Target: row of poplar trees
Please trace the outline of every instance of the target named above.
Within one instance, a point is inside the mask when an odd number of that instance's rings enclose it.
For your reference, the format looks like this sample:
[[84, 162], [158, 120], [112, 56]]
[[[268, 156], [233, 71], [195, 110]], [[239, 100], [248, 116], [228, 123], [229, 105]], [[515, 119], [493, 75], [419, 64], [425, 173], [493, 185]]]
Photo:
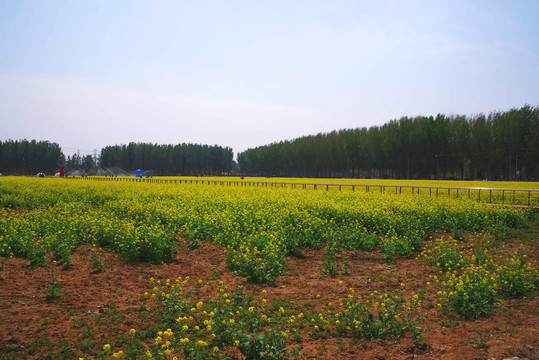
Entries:
[[315, 177], [355, 177], [439, 179], [489, 179], [512, 180], [537, 180], [539, 176], [539, 108], [526, 105], [519, 109], [515, 108], [505, 112], [492, 112], [487, 115], [481, 114], [469, 117], [452, 115], [405, 117], [377, 126], [341, 130], [309, 136], [253, 148], [238, 154], [238, 163], [241, 171], [247, 174], [265, 176]]
[[231, 148], [227, 147], [192, 144], [162, 145], [147, 143], [135, 143], [133, 142], [126, 145], [107, 146], [101, 150], [99, 163], [101, 167], [119, 167], [125, 170], [133, 170], [137, 169], [146, 170], [153, 170], [154, 175], [162, 175], [166, 176], [175, 175], [216, 175], [231, 171], [233, 164], [233, 152]]
[[57, 143], [52, 143], [47, 141], [25, 140], [8, 140], [4, 142], [0, 141], [0, 172], [4, 174], [15, 174], [34, 175], [40, 172], [48, 174], [53, 174], [59, 171], [59, 166], [65, 162], [65, 157], [60, 147]]
[[130, 172], [136, 169], [153, 170], [154, 175], [197, 175], [201, 174], [210, 175], [220, 174], [231, 171], [233, 167], [233, 153], [231, 148], [193, 144], [163, 145], [144, 143], [130, 143], [126, 145], [107, 146], [101, 150], [100, 156], [96, 163], [90, 154], [82, 158], [77, 153], [66, 158], [58, 144], [46, 141], [26, 140], [8, 140], [0, 143], [0, 173], [7, 174], [36, 175], [39, 171], [49, 175], [57, 173], [60, 166], [65, 166], [66, 173], [73, 170], [87, 170], [94, 167], [119, 167]]
[[[447, 115], [407, 117], [391, 121], [383, 125], [366, 128], [347, 129], [303, 137], [289, 141], [284, 141], [254, 148], [238, 154], [239, 169], [243, 174], [267, 176], [320, 177], [431, 178], [523, 180], [539, 180], [539, 108], [526, 105], [521, 108], [502, 112], [491, 112], [488, 116], [481, 114], [469, 117]], [[126, 145], [108, 146], [102, 149], [97, 166], [103, 167], [118, 167], [130, 171], [137, 169], [153, 170], [155, 175], [214, 175], [229, 172], [234, 168], [232, 148], [227, 147], [192, 144], [162, 145], [147, 143], [130, 143]], [[58, 144], [46, 141], [8, 140], [0, 143], [0, 172], [18, 174], [55, 173], [61, 165], [72, 166], [73, 158], [67, 161]]]

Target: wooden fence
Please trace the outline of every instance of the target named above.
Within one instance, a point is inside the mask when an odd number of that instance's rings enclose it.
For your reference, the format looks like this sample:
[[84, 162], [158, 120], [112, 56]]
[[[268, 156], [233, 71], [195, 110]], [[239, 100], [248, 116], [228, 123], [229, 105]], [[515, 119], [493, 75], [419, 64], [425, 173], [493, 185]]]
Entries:
[[478, 202], [484, 201], [490, 204], [511, 205], [518, 205], [532, 207], [539, 207], [539, 190], [531, 189], [492, 188], [474, 187], [451, 187], [429, 186], [395, 185], [340, 184], [318, 183], [267, 182], [261, 181], [229, 180], [178, 179], [162, 179], [127, 177], [118, 177], [92, 176], [90, 177], [69, 177], [69, 179], [79, 179], [97, 181], [109, 181], [149, 183], [179, 185], [184, 184], [207, 185], [229, 186], [250, 187], [270, 187], [313, 189], [323, 189], [327, 191], [334, 190], [343, 191], [345, 190], [354, 192], [356, 191], [388, 193], [390, 192], [396, 194], [407, 193], [440, 197], [447, 197], [476, 199]]

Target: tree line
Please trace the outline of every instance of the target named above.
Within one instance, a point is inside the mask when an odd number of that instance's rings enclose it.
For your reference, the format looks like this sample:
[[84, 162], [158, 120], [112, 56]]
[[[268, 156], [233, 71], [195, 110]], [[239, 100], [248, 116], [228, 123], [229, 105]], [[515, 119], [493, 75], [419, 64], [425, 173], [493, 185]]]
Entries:
[[51, 174], [55, 173], [59, 170], [59, 166], [65, 162], [65, 157], [61, 150], [60, 146], [56, 143], [52, 143], [48, 141], [24, 140], [9, 140], [5, 141], [0, 141], [0, 172], [4, 173], [34, 175], [40, 172]]
[[78, 152], [70, 156], [68, 154], [65, 164], [64, 164], [66, 172], [74, 170], [81, 170], [88, 171], [91, 169], [96, 167], [98, 163], [95, 158], [90, 155], [80, 155]]
[[[539, 108], [526, 105], [519, 109], [471, 116], [449, 115], [403, 117], [380, 126], [346, 129], [302, 137], [249, 149], [239, 154], [237, 159], [240, 171], [244, 174], [261, 176], [383, 178], [537, 180], [539, 176]], [[228, 172], [235, 169], [232, 149], [227, 147], [192, 144], [162, 145], [147, 143], [108, 146], [102, 149], [97, 159], [90, 155], [82, 156], [75, 154], [66, 158], [58, 144], [46, 141], [8, 140], [0, 143], [0, 173], [35, 175], [38, 171], [53, 175], [63, 164], [67, 171], [103, 167], [119, 167], [125, 170], [153, 170], [154, 175], [213, 175]]]
[[166, 176], [175, 175], [213, 175], [231, 171], [233, 167], [233, 151], [230, 147], [213, 146], [185, 143], [174, 145], [160, 145], [148, 143], [136, 143], [132, 142], [127, 145], [123, 145], [107, 146], [101, 150], [99, 163], [101, 167], [119, 167], [126, 170], [132, 170], [136, 169], [147, 170], [153, 170], [154, 175], [162, 175]]
[[380, 126], [346, 129], [302, 137], [289, 141], [283, 141], [246, 150], [238, 155], [238, 163], [241, 171], [247, 174], [265, 176], [313, 177], [336, 177], [444, 179], [466, 179], [535, 180], [539, 178], [539, 108], [526, 105], [519, 109], [514, 108], [504, 112], [492, 112], [487, 116], [480, 114], [468, 117], [460, 115], [449, 115], [403, 117]]
[[65, 166], [65, 173], [75, 170], [83, 170], [88, 173], [95, 173], [97, 167], [118, 167], [129, 172], [136, 169], [153, 170], [153, 175], [197, 175], [201, 174], [208, 175], [218, 174], [231, 171], [233, 167], [233, 152], [231, 148], [226, 147], [191, 144], [163, 145], [144, 143], [130, 143], [126, 145], [120, 145], [108, 146], [102, 149], [97, 159], [90, 155], [82, 156], [77, 153], [66, 158], [58, 144], [46, 141], [26, 140], [8, 140], [0, 143], [0, 172], [6, 174], [34, 175], [41, 171], [49, 175], [57, 173], [60, 166]]

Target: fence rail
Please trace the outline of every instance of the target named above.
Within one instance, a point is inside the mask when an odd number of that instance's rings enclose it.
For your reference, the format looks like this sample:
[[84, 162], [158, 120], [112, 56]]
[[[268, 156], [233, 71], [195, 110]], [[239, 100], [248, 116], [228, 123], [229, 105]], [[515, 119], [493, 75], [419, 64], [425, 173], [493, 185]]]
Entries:
[[71, 177], [68, 179], [78, 179], [100, 181], [116, 181], [149, 183], [170, 184], [192, 184], [230, 186], [259, 187], [280, 187], [324, 189], [328, 192], [331, 188], [341, 190], [346, 189], [353, 192], [357, 190], [366, 192], [377, 191], [381, 193], [386, 193], [393, 192], [397, 194], [404, 192], [414, 194], [426, 194], [428, 189], [428, 195], [439, 197], [447, 195], [448, 197], [476, 199], [478, 202], [485, 201], [490, 204], [513, 205], [519, 205], [531, 207], [535, 207], [539, 206], [539, 190], [535, 189], [486, 188], [482, 187], [452, 187], [430, 186], [400, 185], [347, 184], [311, 183], [273, 182], [234, 180], [214, 180], [192, 179], [160, 179], [128, 177], [114, 177], [93, 176], [89, 177]]

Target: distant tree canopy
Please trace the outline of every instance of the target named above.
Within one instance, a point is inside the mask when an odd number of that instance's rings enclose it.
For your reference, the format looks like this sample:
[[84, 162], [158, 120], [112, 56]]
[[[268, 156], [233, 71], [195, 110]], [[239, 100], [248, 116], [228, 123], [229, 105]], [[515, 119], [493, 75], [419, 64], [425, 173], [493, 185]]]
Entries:
[[267, 176], [327, 177], [434, 178], [539, 179], [539, 108], [527, 105], [519, 109], [514, 109], [504, 112], [492, 112], [487, 116], [480, 114], [472, 117], [439, 115], [432, 117], [419, 116], [412, 118], [404, 117], [381, 126], [366, 128], [348, 129], [308, 136], [254, 148], [238, 154], [239, 167], [242, 173]]
[[[317, 177], [438, 178], [525, 180], [537, 180], [539, 176], [539, 107], [526, 106], [504, 112], [492, 112], [487, 116], [480, 114], [471, 117], [448, 115], [406, 117], [368, 128], [347, 129], [318, 134], [249, 149], [238, 155], [239, 168], [245, 174], [269, 176]], [[58, 144], [46, 141], [8, 140], [0, 143], [0, 172], [5, 173], [31, 175], [41, 172], [52, 174], [58, 171], [60, 165], [65, 165], [66, 171], [102, 167], [119, 167], [125, 170], [153, 170], [154, 175], [193, 175], [200, 174], [213, 175], [231, 171], [234, 165], [232, 148], [227, 147], [192, 144], [162, 145], [147, 143], [108, 146], [102, 149], [97, 165], [91, 155], [81, 156], [74, 154], [66, 159]]]
[[227, 147], [192, 144], [161, 145], [146, 143], [136, 143], [132, 142], [127, 145], [122, 145], [108, 146], [102, 149], [99, 163], [101, 167], [119, 167], [125, 170], [131, 171], [137, 169], [147, 170], [152, 169], [155, 175], [175, 175], [179, 174], [186, 175], [207, 174], [205, 175], [218, 174], [231, 171], [233, 163], [233, 153], [232, 149]]
[[65, 158], [58, 143], [51, 143], [47, 141], [25, 140], [8, 140], [4, 142], [0, 142], [0, 172], [5, 173], [17, 174], [34, 175], [39, 172], [43, 172], [47, 174], [53, 174], [59, 171], [59, 166], [65, 162]]
[[87, 171], [90, 169], [95, 167], [96, 165], [95, 159], [90, 155], [81, 156], [77, 152], [71, 156], [68, 156], [66, 161], [65, 166], [66, 171], [78, 170], [82, 170]]

